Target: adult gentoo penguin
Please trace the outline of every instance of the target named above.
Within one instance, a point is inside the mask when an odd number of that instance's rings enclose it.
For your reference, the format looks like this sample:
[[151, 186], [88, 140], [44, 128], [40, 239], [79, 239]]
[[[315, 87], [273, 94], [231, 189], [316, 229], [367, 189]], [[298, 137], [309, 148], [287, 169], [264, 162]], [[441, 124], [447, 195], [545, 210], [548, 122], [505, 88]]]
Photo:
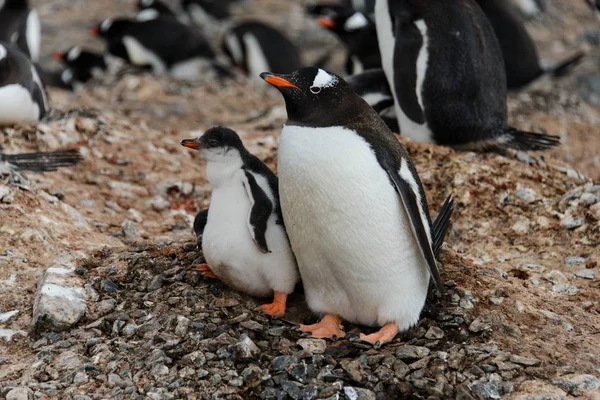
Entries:
[[35, 122], [43, 118], [49, 108], [48, 101], [43, 84], [34, 65], [29, 58], [14, 46], [0, 42], [0, 126], [21, 123]]
[[291, 41], [275, 28], [259, 22], [243, 22], [228, 29], [225, 33], [222, 45], [223, 50], [234, 66], [239, 68], [252, 80], [258, 79], [259, 74], [267, 69], [283, 73], [291, 72], [301, 67], [302, 63], [298, 49]]
[[507, 89], [505, 69], [500, 46], [488, 19], [474, 0], [447, 1], [437, 0], [377, 0], [375, 12], [378, 37], [383, 67], [394, 96], [396, 114], [402, 135], [417, 141], [429, 141], [462, 149], [481, 150], [502, 150], [511, 147], [522, 150], [540, 150], [554, 147], [560, 143], [556, 136], [521, 131], [508, 125], [506, 97]]
[[540, 62], [535, 43], [521, 22], [514, 6], [505, 0], [476, 0], [488, 18], [496, 34], [502, 51], [506, 73], [508, 89], [514, 89], [522, 87], [545, 75], [555, 77], [563, 76], [571, 70], [583, 57], [585, 53], [580, 51], [549, 68], [542, 68]]
[[263, 311], [272, 316], [282, 316], [285, 311], [287, 297], [293, 290], [298, 279], [298, 273], [294, 257], [285, 230], [279, 202], [277, 177], [263, 162], [247, 151], [238, 135], [231, 129], [219, 127], [207, 130], [199, 139], [190, 139], [180, 142], [183, 146], [199, 150], [201, 158], [207, 161], [207, 177], [213, 189], [209, 211], [202, 239], [202, 246], [207, 265], [199, 269], [207, 274], [217, 277], [235, 289], [259, 297], [274, 295], [273, 303], [262, 306]]
[[30, 9], [29, 5], [27, 0], [0, 0], [0, 41], [6, 42], [12, 44], [16, 44], [20, 49], [24, 53], [34, 62], [38, 62], [39, 58], [41, 41], [41, 26], [38, 13], [35, 9]]
[[159, 18], [145, 21], [139, 21], [124, 19], [106, 19], [97, 26], [90, 30], [90, 34], [101, 37], [106, 41], [108, 52], [127, 61], [136, 66], [151, 67], [155, 74], [168, 74], [180, 79], [196, 80], [215, 71], [215, 55], [205, 38], [196, 30], [172, 18]]
[[337, 35], [347, 48], [348, 54], [345, 66], [345, 72], [350, 75], [358, 74], [367, 69], [377, 68], [381, 68], [381, 58], [377, 41], [377, 33], [374, 22], [364, 13], [355, 11], [349, 8], [332, 7], [324, 6], [317, 6], [308, 10], [313, 15], [321, 15], [315, 20], [318, 24], [326, 28]]
[[[361, 339], [374, 344], [383, 344], [393, 339], [397, 332], [408, 329], [416, 323], [426, 300], [430, 279], [441, 287], [433, 246], [440, 238], [433, 235], [426, 196], [416, 171], [407, 153], [375, 111], [338, 76], [317, 68], [303, 68], [289, 75], [264, 73], [260, 76], [279, 89], [285, 100], [288, 118], [281, 134], [278, 153], [278, 165], [281, 206], [290, 241], [298, 262], [308, 304], [313, 311], [325, 315], [319, 323], [299, 328], [320, 338], [345, 337], [341, 325], [341, 319], [368, 326], [383, 326], [379, 332], [369, 335], [361, 335]], [[435, 228], [444, 235], [448, 222], [442, 229]]]
[[107, 63], [104, 54], [100, 54], [95, 52], [83, 49], [78, 46], [74, 46], [66, 51], [53, 53], [53, 58], [58, 61], [62, 62], [67, 67], [66, 74], [62, 78], [63, 81], [75, 85], [83, 84], [92, 78], [100, 75], [107, 70]]

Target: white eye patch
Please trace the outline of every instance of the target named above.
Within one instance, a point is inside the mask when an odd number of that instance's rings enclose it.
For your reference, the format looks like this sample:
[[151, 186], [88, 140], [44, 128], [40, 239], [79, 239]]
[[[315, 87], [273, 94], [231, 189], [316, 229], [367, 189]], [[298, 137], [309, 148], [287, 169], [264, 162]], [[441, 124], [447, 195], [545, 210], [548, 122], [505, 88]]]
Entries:
[[102, 22], [100, 27], [101, 31], [105, 32], [109, 30], [111, 26], [113, 21], [111, 19], [107, 19]]
[[69, 83], [72, 81], [73, 77], [73, 73], [71, 69], [67, 69], [63, 71], [61, 75], [61, 80], [65, 83]]
[[347, 19], [343, 27], [345, 31], [354, 31], [366, 27], [369, 23], [368, 19], [363, 13], [357, 12]]
[[4, 59], [6, 57], [7, 53], [7, 52], [4, 46], [0, 45], [0, 60]]
[[317, 87], [321, 88], [332, 87], [336, 85], [338, 81], [338, 79], [336, 76], [332, 75], [321, 69], [320, 68], [311, 86], [311, 87]]
[[153, 4], [154, 2], [154, 0], [141, 0], [141, 2], [142, 6], [147, 7]]
[[67, 57], [68, 61], [73, 61], [78, 58], [81, 53], [81, 48], [77, 47], [74, 47], [68, 52]]

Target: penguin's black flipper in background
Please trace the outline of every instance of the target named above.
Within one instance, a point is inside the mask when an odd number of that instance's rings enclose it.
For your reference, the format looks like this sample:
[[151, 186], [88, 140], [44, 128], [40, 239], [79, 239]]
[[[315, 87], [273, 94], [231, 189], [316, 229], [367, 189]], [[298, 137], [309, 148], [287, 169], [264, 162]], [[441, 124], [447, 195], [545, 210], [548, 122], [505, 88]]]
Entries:
[[440, 250], [446, 236], [454, 209], [454, 199], [452, 194], [450, 194], [445, 201], [432, 225], [432, 248], [434, 255], [437, 261]]
[[54, 171], [62, 167], [67, 167], [75, 165], [83, 160], [82, 156], [78, 150], [72, 149], [74, 150], [63, 150], [51, 152], [40, 152], [9, 155], [0, 153], [0, 162], [7, 162], [18, 171], [22, 171], [43, 172]]
[[501, 143], [505, 143], [512, 148], [519, 150], [527, 151], [546, 150], [560, 145], [560, 138], [556, 136], [539, 133], [521, 131], [515, 128], [509, 127], [500, 138], [501, 140], [498, 141], [499, 147], [506, 147]]
[[586, 54], [583, 50], [578, 52], [555, 65], [547, 69], [546, 72], [547, 73], [554, 77], [559, 77], [564, 76], [570, 72], [573, 68], [577, 66]]

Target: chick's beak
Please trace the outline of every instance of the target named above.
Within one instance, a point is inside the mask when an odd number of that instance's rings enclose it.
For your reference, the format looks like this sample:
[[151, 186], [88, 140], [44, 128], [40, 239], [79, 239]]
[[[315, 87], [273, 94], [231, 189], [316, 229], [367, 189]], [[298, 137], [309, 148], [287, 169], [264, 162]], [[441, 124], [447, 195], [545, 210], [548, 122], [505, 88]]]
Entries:
[[185, 139], [180, 142], [181, 145], [185, 147], [197, 150], [201, 149], [204, 146], [197, 140], [199, 139]]
[[318, 24], [326, 28], [333, 28], [336, 26], [335, 21], [332, 20], [332, 19], [324, 17], [321, 17], [316, 19], [317, 24]]
[[60, 52], [55, 52], [52, 54], [52, 58], [58, 61], [60, 61], [64, 60], [64, 53]]
[[278, 88], [285, 87], [295, 88], [296, 89], [301, 90], [300, 88], [281, 75], [277, 74], [266, 72], [260, 74], [260, 77], [268, 83]]
[[96, 27], [94, 27], [89, 29], [89, 34], [93, 36], [99, 36], [100, 33], [98, 28]]

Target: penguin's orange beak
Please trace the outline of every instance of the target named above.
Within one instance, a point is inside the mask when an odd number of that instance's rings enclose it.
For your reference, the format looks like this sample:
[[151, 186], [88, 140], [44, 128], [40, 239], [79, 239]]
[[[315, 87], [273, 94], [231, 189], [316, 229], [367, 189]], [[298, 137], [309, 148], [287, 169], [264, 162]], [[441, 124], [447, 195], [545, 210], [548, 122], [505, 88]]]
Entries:
[[100, 32], [98, 28], [99, 27], [94, 27], [89, 29], [89, 34], [93, 36], [99, 36]]
[[201, 149], [204, 146], [197, 140], [199, 139], [185, 139], [180, 142], [181, 145], [185, 147], [197, 150]]
[[300, 88], [291, 82], [284, 78], [280, 76], [278, 76], [274, 74], [265, 72], [260, 74], [260, 77], [268, 83], [276, 87], [289, 87], [301, 90]]
[[58, 61], [60, 61], [64, 60], [65, 56], [64, 53], [60, 52], [55, 52], [52, 54], [52, 58]]
[[320, 25], [326, 28], [334, 28], [336, 25], [335, 21], [332, 20], [332, 19], [324, 17], [321, 17], [316, 19], [316, 22]]

